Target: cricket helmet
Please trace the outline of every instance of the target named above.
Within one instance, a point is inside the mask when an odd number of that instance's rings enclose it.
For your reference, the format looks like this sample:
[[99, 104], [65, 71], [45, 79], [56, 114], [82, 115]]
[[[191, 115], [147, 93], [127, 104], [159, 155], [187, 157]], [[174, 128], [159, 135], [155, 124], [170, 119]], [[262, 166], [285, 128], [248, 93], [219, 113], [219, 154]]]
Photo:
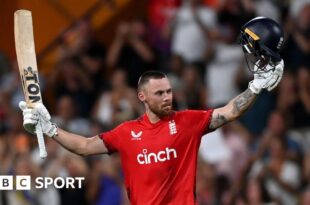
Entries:
[[[241, 29], [240, 42], [242, 46], [249, 69], [253, 72], [266, 72], [267, 65], [276, 65], [281, 61], [281, 57], [279, 53], [280, 49], [282, 48], [284, 36], [283, 31], [281, 27], [278, 23], [271, 19], [266, 17], [257, 17], [247, 22]], [[254, 65], [256, 65], [256, 70], [254, 70]], [[268, 66], [268, 68], [275, 67], [273, 66]]]

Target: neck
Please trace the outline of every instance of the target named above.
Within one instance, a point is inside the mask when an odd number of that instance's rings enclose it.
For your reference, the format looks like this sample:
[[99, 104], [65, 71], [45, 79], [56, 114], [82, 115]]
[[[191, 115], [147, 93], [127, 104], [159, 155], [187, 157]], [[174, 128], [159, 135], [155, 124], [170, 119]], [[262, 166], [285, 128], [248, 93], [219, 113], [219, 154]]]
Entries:
[[159, 121], [160, 119], [160, 117], [154, 113], [149, 109], [146, 109], [146, 115], [147, 115], [150, 122], [154, 124], [155, 123]]

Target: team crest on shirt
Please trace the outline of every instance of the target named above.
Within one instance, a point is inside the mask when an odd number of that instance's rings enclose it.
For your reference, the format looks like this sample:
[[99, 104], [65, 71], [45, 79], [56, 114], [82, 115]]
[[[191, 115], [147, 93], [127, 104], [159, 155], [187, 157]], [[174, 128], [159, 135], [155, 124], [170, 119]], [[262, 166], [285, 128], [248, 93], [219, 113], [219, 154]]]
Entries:
[[143, 131], [141, 131], [137, 133], [136, 133], [133, 131], [131, 131], [131, 136], [132, 136], [131, 140], [141, 140], [142, 132]]
[[176, 124], [174, 120], [170, 120], [172, 121], [169, 121], [169, 127], [170, 135], [173, 135], [177, 133]]

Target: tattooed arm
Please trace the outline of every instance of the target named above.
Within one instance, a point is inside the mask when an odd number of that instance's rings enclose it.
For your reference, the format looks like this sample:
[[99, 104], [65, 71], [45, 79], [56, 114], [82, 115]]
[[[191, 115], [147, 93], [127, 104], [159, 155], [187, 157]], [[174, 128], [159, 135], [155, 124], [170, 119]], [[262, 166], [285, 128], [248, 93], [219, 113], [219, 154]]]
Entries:
[[225, 106], [214, 110], [211, 121], [209, 127], [210, 130], [214, 130], [224, 125], [225, 124], [238, 118], [253, 104], [256, 99], [258, 95], [254, 93], [249, 89], [248, 89], [233, 99]]

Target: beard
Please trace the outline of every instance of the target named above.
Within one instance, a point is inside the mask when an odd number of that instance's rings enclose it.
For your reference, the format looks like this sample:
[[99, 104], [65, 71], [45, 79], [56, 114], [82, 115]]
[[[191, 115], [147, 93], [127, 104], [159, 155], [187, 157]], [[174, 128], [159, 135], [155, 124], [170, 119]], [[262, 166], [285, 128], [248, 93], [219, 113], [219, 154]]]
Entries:
[[166, 103], [159, 106], [157, 105], [153, 105], [149, 104], [148, 106], [150, 110], [158, 116], [160, 117], [164, 117], [170, 115], [172, 112], [172, 103], [170, 102], [171, 103]]

